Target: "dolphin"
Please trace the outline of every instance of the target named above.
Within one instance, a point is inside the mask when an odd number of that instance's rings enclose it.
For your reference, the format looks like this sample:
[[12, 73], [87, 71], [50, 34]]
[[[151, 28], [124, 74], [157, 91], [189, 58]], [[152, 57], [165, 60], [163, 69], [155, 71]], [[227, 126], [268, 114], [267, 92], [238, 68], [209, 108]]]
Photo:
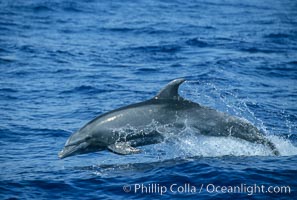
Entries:
[[97, 117], [89, 122], [70, 136], [61, 152], [58, 155], [60, 159], [75, 155], [107, 150], [117, 154], [124, 155], [139, 153], [142, 151], [138, 147], [140, 146], [159, 143], [163, 141], [170, 132], [174, 134], [178, 137], [178, 133], [186, 127], [190, 127], [198, 134], [213, 136], [229, 136], [264, 145], [268, 147], [275, 156], [280, 154], [273, 143], [266, 138], [264, 134], [257, 129], [257, 128], [247, 121], [227, 114], [185, 99], [178, 94], [178, 87], [186, 80], [181, 78], [173, 80], [169, 83], [154, 97], [146, 101], [130, 105], [108, 112]]

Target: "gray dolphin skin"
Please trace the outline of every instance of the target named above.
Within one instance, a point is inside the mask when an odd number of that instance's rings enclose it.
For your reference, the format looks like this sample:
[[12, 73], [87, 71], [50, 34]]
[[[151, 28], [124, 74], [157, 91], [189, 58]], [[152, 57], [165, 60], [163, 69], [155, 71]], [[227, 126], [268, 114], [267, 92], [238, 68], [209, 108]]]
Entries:
[[198, 104], [185, 99], [178, 94], [178, 87], [186, 80], [182, 79], [176, 79], [167, 84], [155, 97], [149, 100], [117, 109], [99, 116], [88, 123], [70, 136], [63, 149], [58, 155], [60, 159], [75, 155], [107, 150], [117, 154], [124, 155], [132, 154], [142, 152], [136, 147], [140, 146], [159, 143], [163, 141], [169, 133], [178, 135], [178, 133], [186, 127], [190, 127], [198, 134], [213, 136], [219, 136], [239, 138], [254, 143], [258, 143], [268, 147], [275, 156], [280, 154], [273, 143], [267, 139], [255, 126], [246, 121]]

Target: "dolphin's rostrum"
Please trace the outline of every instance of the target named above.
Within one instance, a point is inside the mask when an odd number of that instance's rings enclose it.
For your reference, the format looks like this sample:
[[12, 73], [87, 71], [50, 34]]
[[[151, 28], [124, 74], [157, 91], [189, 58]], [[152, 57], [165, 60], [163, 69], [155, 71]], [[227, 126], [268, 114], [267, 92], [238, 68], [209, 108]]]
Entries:
[[178, 94], [178, 87], [186, 80], [182, 79], [176, 79], [167, 84], [155, 97], [149, 100], [117, 109], [99, 116], [88, 123], [79, 130], [71, 135], [67, 141], [63, 149], [59, 154], [59, 158], [63, 158], [79, 154], [100, 151], [108, 149], [112, 152], [123, 155], [132, 154], [142, 152], [136, 147], [145, 145], [158, 143], [162, 142], [166, 134], [166, 130], [169, 126], [171, 132], [178, 134], [184, 127], [188, 126], [194, 130], [198, 134], [214, 136], [230, 136], [242, 139], [247, 141], [265, 145], [272, 150], [273, 155], [280, 155], [274, 144], [270, 141], [254, 126], [246, 121], [215, 110], [198, 104], [185, 99]]

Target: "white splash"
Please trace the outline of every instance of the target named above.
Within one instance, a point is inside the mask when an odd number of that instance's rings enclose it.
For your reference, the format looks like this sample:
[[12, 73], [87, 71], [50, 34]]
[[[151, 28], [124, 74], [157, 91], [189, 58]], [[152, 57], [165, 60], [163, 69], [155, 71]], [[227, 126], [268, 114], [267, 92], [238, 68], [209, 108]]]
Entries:
[[[274, 156], [270, 148], [264, 145], [250, 142], [237, 138], [229, 136], [230, 137], [218, 137], [212, 136], [198, 135], [188, 130], [182, 133], [177, 137], [172, 138], [161, 144], [157, 148], [159, 149], [163, 147], [166, 154], [172, 154], [172, 157], [211, 157], [234, 156]], [[288, 156], [297, 155], [297, 147], [293, 145], [291, 141], [287, 139], [276, 136], [267, 136], [268, 140], [271, 140], [279, 151], [282, 156]]]

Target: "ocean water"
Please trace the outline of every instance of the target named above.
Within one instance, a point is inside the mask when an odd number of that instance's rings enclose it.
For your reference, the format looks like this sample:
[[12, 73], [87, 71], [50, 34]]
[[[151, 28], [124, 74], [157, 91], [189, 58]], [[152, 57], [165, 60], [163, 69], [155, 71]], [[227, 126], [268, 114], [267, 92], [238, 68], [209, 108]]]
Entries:
[[[82, 0], [72, 1], [20, 0], [8, 1], [2, 0], [0, 7], [0, 199], [173, 199], [184, 198], [207, 199], [240, 199], [296, 199], [297, 195], [297, 30], [297, 4], [295, 0], [249, 1], [223, 0], [153, 1], [110, 1]], [[198, 136], [187, 129], [181, 138], [171, 143], [166, 142], [142, 147], [143, 154], [124, 156], [116, 155], [106, 151], [76, 156], [60, 160], [57, 155], [70, 135], [96, 116], [116, 108], [151, 98], [168, 82], [181, 76], [188, 80], [180, 87], [180, 94], [193, 101], [248, 120], [264, 132], [280, 151], [281, 156], [273, 156], [265, 147], [236, 139]]]

